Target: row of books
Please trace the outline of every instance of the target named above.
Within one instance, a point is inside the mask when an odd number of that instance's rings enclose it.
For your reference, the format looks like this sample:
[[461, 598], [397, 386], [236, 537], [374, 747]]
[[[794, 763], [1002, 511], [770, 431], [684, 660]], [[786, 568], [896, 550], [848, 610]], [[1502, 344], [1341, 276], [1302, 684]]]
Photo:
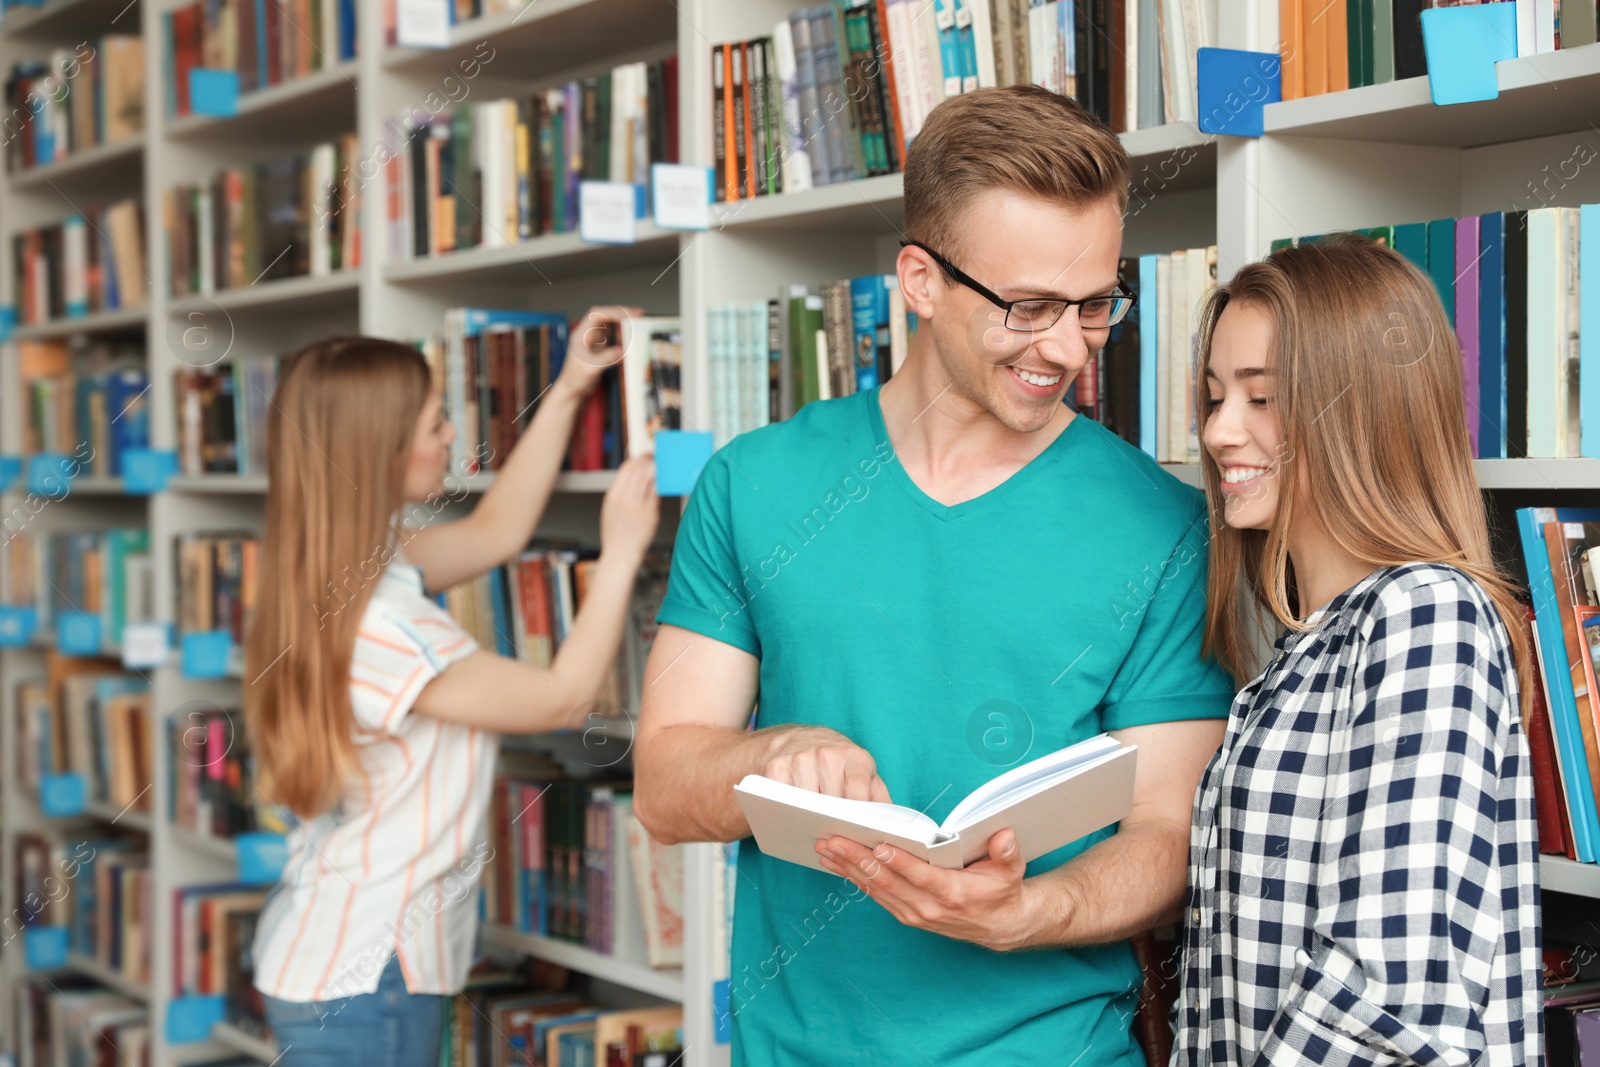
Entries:
[[493, 857], [484, 869], [479, 910], [484, 921], [513, 929], [575, 943], [620, 960], [659, 967], [683, 965], [682, 849], [653, 841], [632, 814], [631, 782], [562, 779], [558, 766], [526, 753], [506, 754], [511, 776], [497, 777], [488, 820]]
[[1178, 121], [1196, 121], [1195, 58], [1198, 49], [1217, 43], [1217, 0], [1063, 0], [1042, 4], [1028, 0], [880, 0], [832, 0], [798, 10], [764, 37], [713, 45], [710, 68], [716, 199], [732, 201], [903, 170], [905, 151], [934, 107], [946, 98], [983, 87], [1033, 83], [1073, 97], [1118, 133]]
[[1600, 586], [1600, 508], [1534, 507], [1517, 509], [1516, 520], [1532, 604], [1530, 613], [1538, 677], [1532, 682], [1536, 705], [1527, 728], [1533, 770], [1541, 850], [1584, 862], [1600, 862], [1600, 812], [1595, 805], [1600, 783], [1600, 663]]
[[580, 180], [649, 183], [651, 163], [678, 161], [677, 57], [631, 63], [525, 97], [465, 103], [446, 113], [428, 114], [416, 108], [397, 114], [392, 126], [402, 143], [388, 162], [388, 254], [391, 259], [421, 258], [468, 248], [504, 246], [541, 235], [577, 230]]
[[[596, 558], [593, 553], [569, 547], [535, 547], [523, 552], [513, 561], [446, 590], [440, 597], [447, 610], [482, 647], [547, 670], [585, 600]], [[669, 563], [664, 553], [652, 553], [641, 566], [615, 671], [610, 674], [597, 698], [613, 718], [636, 709], [649, 651], [656, 632], [655, 617], [664, 596]]]
[[13, 272], [17, 319], [21, 325], [34, 325], [87, 314], [144, 308], [147, 302], [147, 270], [144, 239], [145, 227], [143, 207], [139, 198], [129, 198], [106, 205], [91, 207], [58, 223], [24, 230], [13, 236]]
[[[1475, 4], [1441, 0], [1279, 0], [1283, 100], [1288, 100], [1428, 74], [1421, 20], [1423, 10]], [[1523, 57], [1596, 42], [1596, 5], [1594, 0], [1516, 0], [1516, 54]]]
[[80, 336], [71, 342], [59, 340], [23, 340], [18, 343], [20, 382], [24, 394], [23, 455], [51, 453], [72, 457], [80, 466], [80, 474], [91, 476], [121, 476], [123, 455], [129, 449], [149, 447], [148, 384], [142, 345], [88, 339]]
[[[1096, 398], [1102, 385], [1098, 371], [1104, 369], [1107, 395], [1094, 414], [1110, 418], [1132, 406], [1124, 390], [1132, 388], [1139, 400], [1138, 445], [1161, 462], [1198, 463], [1201, 457], [1194, 403], [1195, 381], [1194, 355], [1202, 304], [1217, 282], [1217, 248], [1213, 246], [1142, 256], [1137, 262], [1138, 322], [1137, 335], [1142, 347], [1135, 351], [1125, 342], [1108, 341], [1112, 357], [1096, 364]], [[1135, 354], [1140, 362], [1137, 377], [1124, 364]], [[1135, 264], [1125, 259], [1118, 265], [1125, 277]], [[1089, 383], [1080, 380], [1079, 385], [1087, 391]], [[1125, 427], [1113, 427], [1123, 437]]]
[[549, 1067], [675, 1067], [683, 1058], [682, 1009], [677, 1006], [610, 1011], [566, 990], [571, 977], [560, 968], [534, 963], [511, 968], [484, 961], [469, 977], [465, 988], [448, 1002], [439, 1060], [441, 1067], [503, 1067], [512, 1063]]
[[710, 429], [717, 448], [738, 434], [764, 426], [780, 416], [773, 388], [779, 373], [771, 358], [784, 350], [776, 331], [777, 301], [752, 301], [710, 306], [707, 312], [707, 347], [711, 405]]
[[130, 1067], [148, 1067], [152, 1041], [147, 1007], [134, 999], [74, 976], [28, 978], [18, 984], [15, 1045], [18, 1067], [55, 1067], [62, 1064], [126, 1064]]
[[242, 358], [203, 368], [183, 368], [176, 373], [178, 465], [184, 475], [221, 474], [261, 474], [266, 472], [266, 432], [268, 412], [276, 387], [282, 357], [274, 355]]
[[168, 720], [168, 822], [203, 837], [226, 838], [253, 832], [287, 833], [291, 828], [282, 809], [269, 801], [256, 787], [248, 737], [241, 711], [213, 706], [187, 705]]
[[242, 533], [181, 533], [177, 539], [177, 568], [178, 582], [177, 627], [180, 634], [222, 631], [229, 633], [234, 648], [241, 648], [253, 614], [256, 599], [258, 540], [254, 535]]
[[176, 185], [163, 194], [163, 220], [169, 259], [171, 296], [212, 293], [281, 278], [326, 275], [360, 266], [361, 248], [357, 141], [353, 133], [305, 152], [248, 166], [225, 168], [205, 183]]
[[[417, 340], [458, 436], [451, 446], [451, 470], [464, 475], [498, 470], [532, 418], [544, 393], [556, 381], [567, 356], [569, 326], [560, 313], [455, 307], [445, 312], [445, 331]], [[613, 469], [635, 451], [649, 451], [656, 429], [680, 429], [682, 345], [678, 319], [643, 317], [624, 323], [622, 365], [605, 371], [598, 387], [587, 397], [577, 419], [566, 460], [567, 469], [578, 471]]]
[[155, 619], [154, 577], [147, 528], [124, 528], [107, 530], [46, 533], [23, 530], [0, 542], [0, 604], [35, 609], [38, 632], [48, 633], [66, 613], [92, 614], [103, 641], [119, 647], [125, 624]]
[[780, 421], [811, 400], [835, 398], [874, 388], [889, 378], [905, 360], [916, 317], [908, 313], [895, 274], [875, 274], [831, 281], [817, 287], [790, 285], [766, 305], [766, 328], [763, 335], [751, 336], [756, 325], [753, 305], [743, 313], [748, 316], [741, 330], [737, 310], [718, 332], [714, 316], [710, 328], [727, 339], [732, 333], [733, 354], [724, 362], [712, 357], [713, 374], [724, 368], [721, 380], [712, 390], [714, 420], [720, 407], [730, 413], [727, 420], [732, 425], [760, 420], [759, 414], [745, 409], [745, 392], [739, 384], [757, 370], [757, 346], [764, 343], [768, 354], [767, 383], [767, 421]]
[[498, 470], [533, 417], [541, 399], [558, 376], [566, 357], [569, 324], [561, 313], [452, 307], [444, 313], [444, 332], [419, 339], [417, 345], [429, 365], [436, 391], [443, 397], [445, 415], [456, 430], [450, 457], [450, 469], [464, 475]]
[[34, 167], [52, 164], [91, 147], [125, 141], [142, 133], [144, 114], [144, 55], [142, 38], [136, 35], [107, 35], [72, 49], [53, 49], [47, 61], [28, 60], [16, 63], [5, 85], [5, 102], [16, 126], [6, 141], [7, 171], [14, 174]]
[[104, 804], [117, 811], [149, 811], [153, 761], [149, 743], [150, 685], [148, 678], [123, 672], [119, 664], [109, 659], [61, 656], [52, 652], [47, 658], [46, 679], [20, 682], [17, 688], [17, 776], [26, 789], [37, 794], [46, 775], [76, 773], [84, 779], [86, 800]]
[[174, 997], [226, 995], [237, 998], [244, 996], [244, 991], [233, 987], [242, 959], [248, 957], [257, 918], [268, 894], [266, 888], [241, 884], [204, 884], [174, 889], [171, 904], [175, 953], [171, 992]]
[[148, 841], [141, 837], [109, 837], [86, 841], [34, 833], [19, 833], [15, 839], [13, 853], [16, 864], [16, 905], [12, 919], [25, 928], [52, 926], [65, 928], [69, 953], [100, 964], [134, 983], [150, 982], [152, 945], [149, 936], [153, 891], [149, 868]]
[[1545, 207], [1361, 230], [1394, 248], [1432, 278], [1460, 342], [1465, 397], [1463, 401], [1474, 454], [1480, 458], [1600, 456], [1600, 330], [1591, 325], [1600, 321], [1600, 259], [1592, 247], [1580, 256], [1580, 231], [1600, 236], [1600, 203], [1575, 207]]
[[165, 78], [165, 106], [167, 115], [179, 117], [191, 114], [190, 72], [197, 69], [236, 72], [240, 94], [263, 89], [328, 69], [356, 55], [358, 0], [196, 0], [189, 4], [162, 12]]

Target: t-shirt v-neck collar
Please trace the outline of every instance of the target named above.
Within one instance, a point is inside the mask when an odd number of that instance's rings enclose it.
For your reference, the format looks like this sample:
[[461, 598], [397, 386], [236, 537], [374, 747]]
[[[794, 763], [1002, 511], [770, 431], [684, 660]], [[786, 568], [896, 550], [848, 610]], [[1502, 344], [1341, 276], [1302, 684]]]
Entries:
[[[898, 460], [891, 465], [890, 476], [912, 502], [941, 521], [950, 521], [982, 508], [1014, 491], [1015, 487], [1035, 477], [1038, 470], [1054, 463], [1070, 446], [1070, 439], [1083, 433], [1075, 427], [1085, 419], [1080, 412], [1047, 447], [998, 485], [980, 495], [954, 505], [946, 505], [934, 499], [920, 488]], [[887, 431], [880, 404], [881, 385], [863, 396], [868, 415], [869, 432], [874, 443], [888, 443], [893, 449], [893, 443]]]

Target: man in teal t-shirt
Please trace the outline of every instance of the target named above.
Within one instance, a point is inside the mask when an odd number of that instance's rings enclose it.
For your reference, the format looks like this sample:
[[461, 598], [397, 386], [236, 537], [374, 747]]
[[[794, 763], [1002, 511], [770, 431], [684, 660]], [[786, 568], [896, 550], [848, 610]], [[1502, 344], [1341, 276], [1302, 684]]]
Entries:
[[1193, 790], [1220, 737], [1234, 687], [1213, 662], [1201, 658], [1208, 529], [1203, 499], [1138, 451], [1062, 403], [1073, 379], [1127, 308], [1117, 269], [1129, 165], [1118, 139], [1068, 99], [1031, 86], [954, 96], [932, 112], [908, 153], [899, 284], [919, 323], [903, 367], [884, 386], [805, 406], [789, 421], [735, 438], [704, 469], [680, 525], [660, 631], [648, 666], [635, 763], [635, 811], [665, 841], [741, 839], [749, 834], [731, 787], [750, 772], [835, 795], [897, 802], [941, 819], [971, 790], [1017, 764], [1108, 730], [1139, 748], [1134, 811], [1124, 821], [1023, 866], [1009, 830], [991, 838], [989, 859], [948, 872], [892, 850], [832, 838], [817, 845], [832, 874], [765, 857], [750, 841], [739, 852], [730, 1006], [736, 1064], [1142, 1065], [1130, 1025], [1139, 974], [1126, 937], [1176, 916], [1182, 896]]

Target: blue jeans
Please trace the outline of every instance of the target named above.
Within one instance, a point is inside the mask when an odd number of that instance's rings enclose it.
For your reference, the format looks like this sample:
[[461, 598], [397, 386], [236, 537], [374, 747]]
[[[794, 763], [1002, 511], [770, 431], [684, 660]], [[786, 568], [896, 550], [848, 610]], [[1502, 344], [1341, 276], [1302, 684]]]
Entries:
[[350, 1067], [357, 1064], [380, 1064], [389, 1067], [437, 1067], [440, 1056], [444, 1003], [448, 998], [440, 995], [414, 994], [407, 991], [397, 957], [391, 957], [374, 993], [306, 1003], [286, 1001], [262, 994], [266, 1015], [281, 1054], [278, 1067]]

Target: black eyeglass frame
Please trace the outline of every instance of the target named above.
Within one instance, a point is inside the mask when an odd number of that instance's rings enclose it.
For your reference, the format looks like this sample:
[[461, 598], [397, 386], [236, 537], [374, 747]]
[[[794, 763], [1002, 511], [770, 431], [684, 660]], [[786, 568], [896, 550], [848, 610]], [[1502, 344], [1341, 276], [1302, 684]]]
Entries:
[[[1015, 332], [1040, 332], [1052, 328], [1060, 319], [1068, 307], [1079, 306], [1098, 300], [1121, 298], [1129, 302], [1120, 314], [1104, 325], [1090, 326], [1079, 322], [1081, 329], [1107, 330], [1121, 322], [1132, 308], [1137, 295], [1120, 276], [1117, 280], [1115, 291], [1077, 300], [1058, 298], [1029, 297], [1016, 300], [1006, 300], [962, 271], [935, 250], [918, 241], [901, 240], [901, 247], [917, 247], [932, 257], [949, 276], [1002, 309], [1006, 314], [1006, 328]], [[1041, 326], [1022, 328], [1012, 326], [1008, 320], [1013, 306], [1028, 303], [1045, 303], [1059, 305], [1059, 310], [1049, 323]]]

